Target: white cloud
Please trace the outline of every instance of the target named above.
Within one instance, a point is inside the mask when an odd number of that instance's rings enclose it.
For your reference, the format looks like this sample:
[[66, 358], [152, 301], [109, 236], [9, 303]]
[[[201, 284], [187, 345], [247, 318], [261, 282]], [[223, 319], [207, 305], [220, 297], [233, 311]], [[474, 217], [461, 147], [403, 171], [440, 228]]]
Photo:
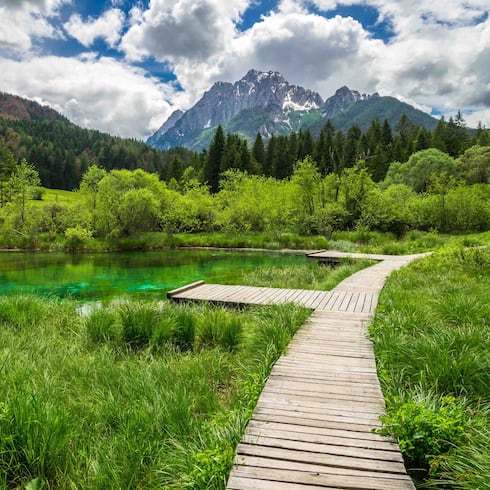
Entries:
[[250, 0], [228, 0], [224, 2], [217, 0], [152, 0], [149, 9], [139, 15], [132, 15], [134, 23], [122, 40], [121, 47], [129, 59], [136, 60], [151, 56], [159, 60], [175, 62], [182, 59], [187, 60], [207, 59], [215, 53], [223, 51], [236, 35], [235, 22], [239, 20], [241, 13], [249, 6]]
[[[459, 109], [471, 111], [467, 119], [469, 124], [478, 118], [490, 127], [490, 27], [488, 0], [299, 0], [280, 0], [273, 11], [265, 14], [246, 32], [239, 31], [240, 18], [256, 0], [152, 0], [146, 5], [142, 2], [133, 2], [125, 20], [120, 9], [129, 3], [118, 0], [106, 2], [111, 8], [96, 19], [82, 19], [76, 12], [77, 2], [72, 1], [73, 15], [65, 25], [66, 31], [89, 48], [98, 37], [125, 53], [127, 62], [121, 63], [88, 52], [76, 59], [53, 57], [32, 58], [38, 38], [61, 37], [63, 33], [55, 22], [60, 6], [71, 0], [0, 0], [0, 53], [15, 53], [16, 61], [1, 58], [0, 88], [30, 97], [40, 96], [80, 124], [123, 135], [146, 136], [161, 123], [173, 108], [189, 108], [216, 80], [235, 81], [251, 68], [280, 71], [289, 81], [317, 91], [326, 99], [342, 84], [366, 93], [377, 91], [402, 98], [427, 111], [434, 107], [443, 113], [454, 113]], [[385, 41], [376, 39], [353, 18], [332, 17], [332, 11], [339, 5], [360, 5], [377, 9], [379, 21], [387, 22], [392, 29], [392, 37]], [[172, 69], [184, 91], [176, 91], [130, 64], [146, 60], [159, 61]], [[325, 15], [310, 11], [312, 4]], [[32, 54], [23, 61], [21, 52]]]
[[63, 3], [67, 3], [70, 0], [33, 0], [29, 1], [9, 0], [0, 0], [0, 50], [7, 52], [24, 52], [30, 50], [33, 45], [33, 39], [40, 38], [62, 38], [62, 33], [51, 22], [50, 18], [56, 16], [57, 10]]
[[72, 15], [69, 20], [63, 27], [70, 36], [78, 40], [84, 47], [90, 47], [97, 38], [104, 39], [110, 47], [114, 47], [120, 39], [125, 17], [124, 13], [118, 9], [109, 9], [96, 19], [90, 18], [85, 22], [77, 13]]
[[55, 108], [75, 123], [88, 128], [94, 128], [117, 135], [128, 137], [146, 138], [161, 125], [171, 111], [168, 101], [173, 95], [173, 88], [149, 77], [141, 70], [108, 58], [96, 58], [92, 54], [80, 58], [37, 57], [22, 61], [1, 59], [0, 86], [7, 92], [42, 101]]
[[[217, 80], [234, 81], [244, 75], [250, 67], [265, 71], [276, 70], [282, 73], [290, 82], [299, 84], [317, 91], [324, 97], [332, 95], [337, 88], [347, 83], [352, 87], [364, 91], [374, 90], [377, 85], [377, 77], [375, 71], [369, 68], [383, 48], [383, 42], [371, 39], [363, 29], [360, 23], [350, 18], [336, 17], [329, 19], [309, 13], [297, 4], [288, 1], [281, 3], [277, 11], [271, 13], [247, 31], [237, 35], [226, 46], [226, 50], [203, 60], [182, 59], [175, 63], [174, 69], [179, 81], [185, 90], [185, 94], [178, 94], [179, 106], [186, 107], [195, 102], [212, 83]], [[355, 66], [355, 76], [351, 75]]]

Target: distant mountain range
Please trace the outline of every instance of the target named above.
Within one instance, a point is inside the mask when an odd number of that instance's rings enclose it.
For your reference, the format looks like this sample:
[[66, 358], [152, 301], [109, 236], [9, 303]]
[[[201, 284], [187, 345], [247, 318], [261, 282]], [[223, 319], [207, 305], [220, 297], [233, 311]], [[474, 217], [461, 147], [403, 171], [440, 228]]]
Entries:
[[338, 89], [335, 94], [324, 101], [318, 93], [287, 82], [280, 73], [271, 71], [265, 72], [250, 70], [244, 77], [235, 83], [223, 82], [216, 82], [193, 107], [186, 111], [175, 111], [162, 126], [147, 141], [150, 145], [160, 149], [168, 149], [179, 145], [197, 151], [208, 147], [214, 135], [217, 126], [221, 124], [226, 132], [236, 133], [252, 142], [259, 131], [266, 140], [272, 134], [288, 134], [294, 131], [309, 129], [315, 137], [327, 120], [331, 120], [336, 129], [347, 131], [355, 123], [363, 130], [367, 129], [373, 120], [377, 118], [382, 122], [386, 118], [393, 128], [402, 115], [406, 114], [414, 124], [433, 129], [437, 123], [436, 119], [421, 111], [393, 97], [383, 97], [376, 93], [371, 95], [361, 94], [344, 86]]

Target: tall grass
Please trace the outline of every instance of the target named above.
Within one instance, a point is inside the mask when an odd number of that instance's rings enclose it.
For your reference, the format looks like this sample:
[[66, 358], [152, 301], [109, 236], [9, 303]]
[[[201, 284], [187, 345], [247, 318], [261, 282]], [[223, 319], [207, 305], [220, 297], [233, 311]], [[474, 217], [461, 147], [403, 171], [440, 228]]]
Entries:
[[[30, 484], [32, 488], [118, 488], [223, 488], [233, 460], [234, 448], [239, 440], [268, 373], [268, 368], [294, 332], [305, 320], [309, 312], [302, 308], [290, 306], [233, 311], [218, 307], [137, 302], [94, 310], [83, 318], [77, 314], [77, 304], [68, 300], [60, 302], [25, 296], [22, 303], [35, 313], [35, 318], [13, 317], [20, 299], [1, 299], [0, 353], [0, 488], [22, 488]], [[283, 335], [266, 335], [270, 323], [283, 330]]]
[[356, 272], [374, 264], [375, 261], [355, 259], [354, 260], [342, 259], [340, 265], [333, 268], [322, 265], [315, 261], [311, 261], [302, 265], [270, 267], [249, 271], [245, 271], [238, 276], [234, 278], [234, 283], [257, 286], [297, 289], [308, 289], [329, 290], [336, 286], [339, 282]]
[[[392, 275], [382, 293], [379, 306], [371, 331], [387, 405], [386, 431], [398, 438], [405, 455], [407, 464], [413, 475], [431, 485], [442, 485], [441, 481], [452, 481], [456, 488], [489, 488], [472, 486], [469, 482], [490, 481], [489, 467], [470, 460], [484, 442], [480, 434], [490, 430], [490, 416], [487, 408], [490, 403], [490, 249], [467, 249], [459, 247], [442, 251]], [[474, 466], [474, 470], [468, 471], [468, 480], [461, 468]], [[477, 468], [485, 473], [477, 477], [471, 473]]]

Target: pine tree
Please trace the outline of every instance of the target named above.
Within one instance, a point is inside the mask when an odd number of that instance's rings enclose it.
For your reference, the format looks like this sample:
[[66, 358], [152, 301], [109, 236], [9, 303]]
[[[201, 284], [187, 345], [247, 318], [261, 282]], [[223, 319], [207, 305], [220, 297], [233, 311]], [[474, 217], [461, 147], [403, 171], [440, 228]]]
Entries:
[[261, 171], [263, 172], [266, 155], [265, 149], [262, 137], [259, 131], [256, 136], [252, 150], [252, 154], [253, 158], [258, 165]]
[[220, 170], [225, 149], [225, 138], [223, 129], [221, 125], [219, 125], [209, 149], [207, 160], [204, 171], [204, 177], [210, 189], [211, 193], [217, 193], [219, 190]]

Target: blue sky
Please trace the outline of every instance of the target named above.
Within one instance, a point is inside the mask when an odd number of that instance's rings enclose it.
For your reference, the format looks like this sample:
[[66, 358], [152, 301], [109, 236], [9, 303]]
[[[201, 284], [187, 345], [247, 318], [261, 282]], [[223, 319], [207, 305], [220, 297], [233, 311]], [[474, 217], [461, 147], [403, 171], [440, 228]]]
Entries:
[[78, 124], [120, 135], [144, 139], [159, 127], [174, 109], [189, 109], [216, 80], [235, 81], [251, 69], [280, 71], [288, 81], [318, 91], [325, 100], [343, 85], [367, 93], [377, 92], [398, 97], [430, 113], [451, 115], [461, 108], [470, 126], [480, 121], [490, 127], [490, 27], [488, 0], [265, 0], [144, 0], [140, 1], [116, 0], [0, 0], [0, 90], [24, 96], [52, 106]]

